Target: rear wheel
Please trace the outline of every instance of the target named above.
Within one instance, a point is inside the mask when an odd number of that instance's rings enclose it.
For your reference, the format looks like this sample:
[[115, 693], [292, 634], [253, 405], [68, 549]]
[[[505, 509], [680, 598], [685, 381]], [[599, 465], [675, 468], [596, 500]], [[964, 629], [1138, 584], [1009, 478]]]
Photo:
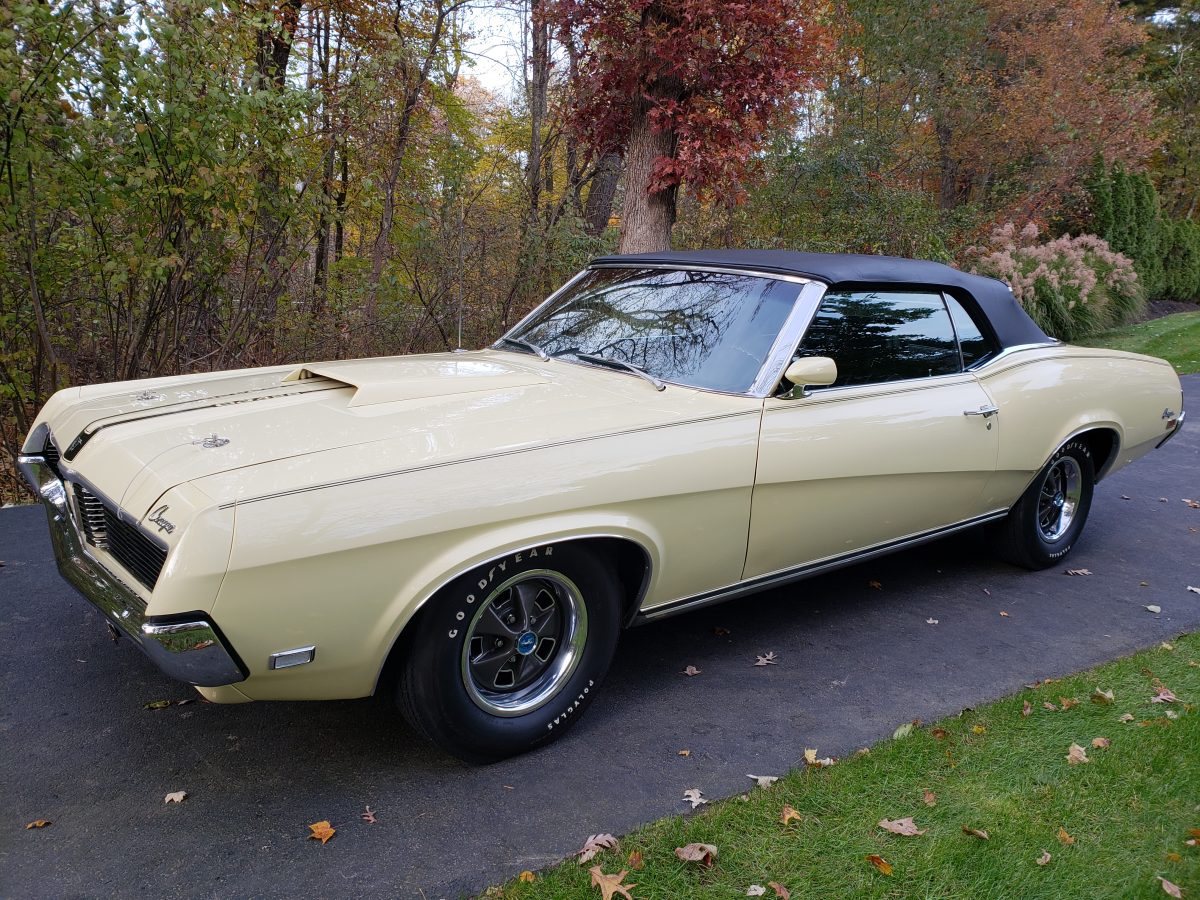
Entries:
[[997, 554], [1008, 562], [1033, 570], [1045, 569], [1056, 564], [1069, 553], [1083, 530], [1092, 501], [1095, 469], [1091, 451], [1085, 443], [1073, 439], [1058, 450], [1002, 521], [989, 526], [989, 534]]
[[488, 762], [523, 752], [557, 738], [580, 716], [591, 700], [612, 659], [620, 627], [621, 607], [618, 581], [608, 562], [582, 548], [566, 544], [544, 546], [517, 553], [461, 576], [431, 599], [401, 665], [397, 699], [402, 713], [415, 728], [449, 752], [470, 762]]

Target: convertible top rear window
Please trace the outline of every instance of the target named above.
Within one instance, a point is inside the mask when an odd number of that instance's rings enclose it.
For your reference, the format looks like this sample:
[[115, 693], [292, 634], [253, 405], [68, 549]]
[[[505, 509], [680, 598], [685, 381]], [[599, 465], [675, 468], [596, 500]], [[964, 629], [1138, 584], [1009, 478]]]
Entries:
[[599, 356], [635, 366], [661, 380], [692, 387], [734, 393], [749, 391], [803, 286], [799, 283], [743, 274], [637, 268], [607, 268], [591, 269], [550, 304], [536, 311], [506, 336], [505, 349], [519, 349], [512, 339], [524, 342], [531, 351], [539, 349], [552, 356], [592, 365]]

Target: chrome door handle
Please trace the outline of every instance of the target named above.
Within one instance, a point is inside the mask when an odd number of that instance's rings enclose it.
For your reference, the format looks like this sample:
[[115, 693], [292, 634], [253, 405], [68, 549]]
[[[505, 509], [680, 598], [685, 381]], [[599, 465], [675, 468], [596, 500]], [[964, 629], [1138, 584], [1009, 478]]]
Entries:
[[999, 409], [997, 407], [985, 405], [979, 408], [979, 410], [965, 410], [963, 414], [966, 416], [983, 416], [984, 418], [988, 418], [999, 413]]

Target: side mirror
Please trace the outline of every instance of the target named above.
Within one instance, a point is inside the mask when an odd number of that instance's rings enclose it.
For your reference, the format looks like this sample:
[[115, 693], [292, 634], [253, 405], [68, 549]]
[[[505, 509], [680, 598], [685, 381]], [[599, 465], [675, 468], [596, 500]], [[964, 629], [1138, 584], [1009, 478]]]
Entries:
[[835, 382], [838, 374], [836, 364], [833, 359], [826, 357], [808, 357], [793, 361], [784, 373], [784, 377], [795, 385], [798, 390], [793, 389], [792, 397], [807, 397], [805, 390], [806, 386], [829, 386]]

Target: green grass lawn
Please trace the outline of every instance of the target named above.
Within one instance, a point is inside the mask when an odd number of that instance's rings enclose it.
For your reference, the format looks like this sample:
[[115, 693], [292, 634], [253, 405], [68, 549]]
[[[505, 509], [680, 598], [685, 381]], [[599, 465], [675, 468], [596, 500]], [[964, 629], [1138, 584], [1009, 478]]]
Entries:
[[[596, 898], [587, 868], [599, 864], [606, 875], [629, 869], [629, 854], [640, 850], [644, 867], [625, 876], [634, 898], [735, 898], [754, 885], [781, 884], [793, 898], [1165, 898], [1159, 875], [1182, 888], [1184, 898], [1200, 898], [1200, 847], [1184, 845], [1200, 825], [1200, 715], [1193, 704], [1200, 699], [1200, 635], [1174, 640], [1173, 650], [1153, 649], [914, 730], [828, 768], [792, 771], [772, 786], [643, 827], [581, 867], [571, 860], [536, 875], [532, 883], [512, 882], [484, 894], [509, 898]], [[673, 850], [690, 843], [716, 844], [719, 852], [711, 869], [679, 860]], [[924, 835], [907, 837], [887, 833], [876, 823], [912, 816]], [[1181, 702], [1152, 704], [1155, 677], [1172, 690]], [[1066, 757], [1072, 743], [1085, 747], [1090, 763], [1069, 764]], [[1111, 706], [1088, 702], [1096, 686], [1115, 692]], [[890, 876], [879, 872], [865, 857], [878, 854], [894, 868]], [[1063, 711], [1043, 708], [1045, 701], [1061, 705], [1060, 697], [1078, 698], [1081, 703]], [[704, 788], [690, 783], [687, 758], [679, 757], [681, 786]], [[581, 809], [580, 833], [601, 826]], [[785, 827], [780, 816], [786, 804], [801, 815]], [[964, 833], [963, 825], [988, 832], [987, 841]], [[1093, 738], [1110, 738], [1108, 749], [1093, 749]], [[1044, 849], [1052, 855], [1047, 865], [1036, 864]], [[925, 790], [933, 793], [936, 806], [925, 803]], [[1060, 828], [1074, 843], [1059, 841]], [[806, 748], [796, 743], [797, 761]], [[1026, 700], [1033, 711], [1021, 715]]]
[[1100, 347], [1140, 353], [1159, 357], [1171, 362], [1179, 375], [1200, 372], [1200, 311], [1175, 314], [1135, 325], [1116, 329], [1076, 342], [1085, 346]]

